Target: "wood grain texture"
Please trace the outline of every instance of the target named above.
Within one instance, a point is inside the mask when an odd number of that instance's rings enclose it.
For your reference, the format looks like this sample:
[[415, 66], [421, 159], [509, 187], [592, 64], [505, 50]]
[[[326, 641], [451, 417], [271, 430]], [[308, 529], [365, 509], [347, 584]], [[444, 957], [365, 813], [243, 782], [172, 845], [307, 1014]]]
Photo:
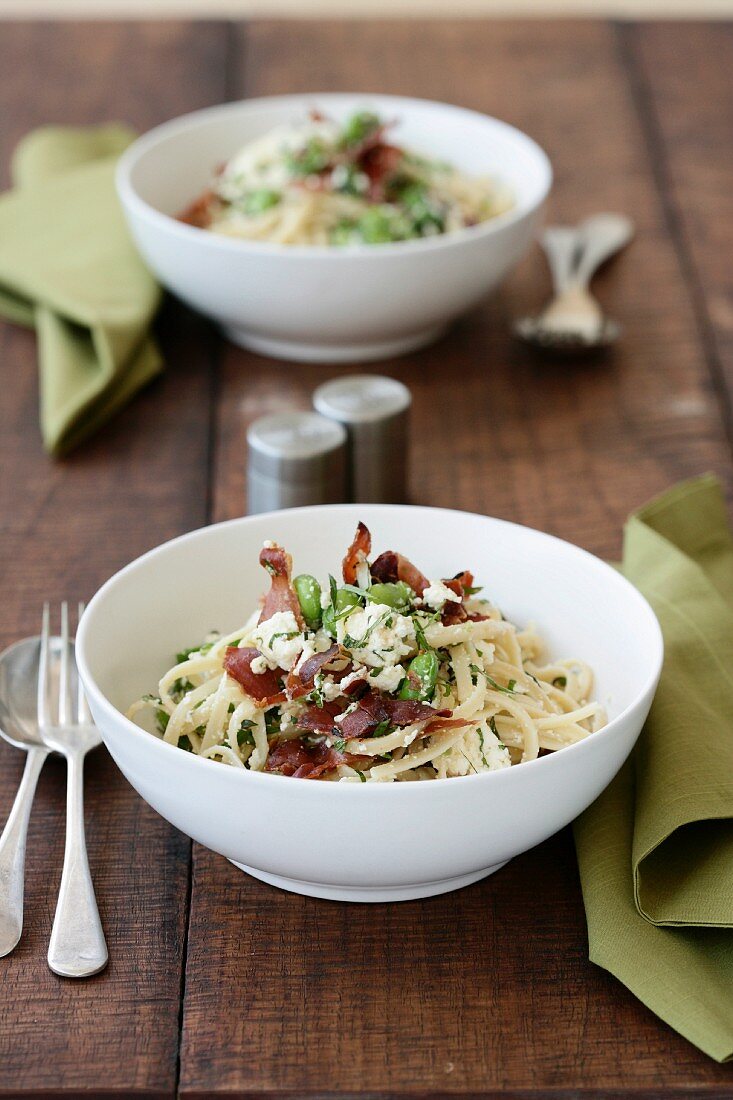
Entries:
[[[501, 292], [431, 349], [370, 368], [406, 381], [415, 396], [410, 490], [413, 501], [486, 512], [544, 528], [603, 554], [618, 554], [622, 521], [631, 508], [677, 479], [711, 468], [729, 479], [730, 464], [715, 384], [666, 198], [657, 188], [635, 81], [614, 27], [590, 23], [357, 23], [260, 23], [239, 29], [231, 86], [242, 94], [349, 89], [380, 90], [451, 100], [504, 117], [534, 135], [550, 153], [557, 175], [550, 217], [570, 221], [600, 209], [627, 211], [639, 226], [636, 242], [596, 283], [603, 304], [625, 324], [625, 339], [610, 356], [576, 363], [539, 359], [508, 336], [510, 318], [538, 305], [549, 286], [539, 255], [530, 256]], [[654, 1097], [731, 1095], [733, 1070], [711, 1062], [652, 1016], [622, 986], [588, 963], [584, 920], [571, 839], [564, 833], [472, 888], [428, 901], [390, 906], [343, 906], [275, 892], [196, 847], [183, 1024], [181, 1093], [188, 1098], [224, 1091], [230, 1096], [451, 1096]], [[228, 346], [223, 353], [217, 413], [214, 514], [219, 520], [243, 512], [245, 428], [255, 416], [287, 406], [307, 406], [313, 386], [337, 372], [330, 368], [276, 364]]]
[[[63, 858], [65, 767], [51, 760], [39, 786], [29, 837], [25, 932], [18, 950], [0, 963], [0, 1095], [61, 1094], [174, 1095], [177, 1067], [178, 1023], [191, 843], [152, 812], [128, 786], [103, 748], [87, 762], [86, 815], [90, 862], [110, 952], [109, 969], [85, 983], [60, 980], [47, 969], [46, 954]], [[172, 306], [161, 319], [161, 337], [169, 371], [90, 443], [62, 463], [44, 456], [38, 431], [35, 344], [32, 334], [3, 324], [0, 329], [3, 387], [0, 409], [0, 513], [4, 525], [0, 546], [1, 644], [39, 631], [42, 600], [87, 599], [113, 571], [155, 544], [206, 519], [211, 341], [206, 325]], [[224, 29], [160, 23], [138, 26], [92, 25], [5, 25], [0, 34], [0, 162], [6, 167], [14, 142], [30, 128], [46, 122], [87, 123], [119, 117], [143, 129], [172, 114], [219, 100], [223, 94]], [[22, 756], [2, 743], [0, 747], [0, 822], [5, 820], [21, 774]]]
[[655, 152], [655, 168], [668, 197], [670, 213], [675, 222], [690, 281], [696, 287], [699, 324], [708, 343], [710, 358], [717, 369], [729, 424], [733, 399], [733, 268], [730, 261], [733, 248], [733, 24], [698, 23], [689, 27], [683, 35], [675, 25], [655, 24], [624, 28], [624, 41], [632, 63], [637, 67], [638, 79], [646, 104], [648, 125]]

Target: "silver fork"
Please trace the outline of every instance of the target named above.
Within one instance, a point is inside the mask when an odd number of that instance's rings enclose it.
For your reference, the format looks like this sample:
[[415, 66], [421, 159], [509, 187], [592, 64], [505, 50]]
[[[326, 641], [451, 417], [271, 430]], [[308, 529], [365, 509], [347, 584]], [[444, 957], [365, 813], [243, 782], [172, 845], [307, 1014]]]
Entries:
[[[76, 665], [73, 645], [69, 637], [69, 606], [64, 602], [61, 606], [61, 635], [59, 647], [51, 646], [49, 604], [44, 604], [38, 679], [38, 724], [42, 739], [48, 748], [65, 755], [68, 767], [66, 836], [63, 871], [48, 953], [48, 964], [52, 971], [63, 977], [87, 977], [99, 972], [107, 965], [108, 952], [100, 919], [88, 862], [84, 827], [83, 778], [84, 758], [87, 752], [101, 743], [101, 738], [93, 723]], [[79, 604], [79, 617], [84, 608]]]

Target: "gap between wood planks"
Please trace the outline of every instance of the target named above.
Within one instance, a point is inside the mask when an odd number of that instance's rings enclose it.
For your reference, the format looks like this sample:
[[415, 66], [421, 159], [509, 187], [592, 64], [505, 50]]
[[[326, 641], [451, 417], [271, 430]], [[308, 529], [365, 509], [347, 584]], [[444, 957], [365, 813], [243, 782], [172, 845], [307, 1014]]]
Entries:
[[728, 445], [733, 454], [733, 409], [730, 392], [726, 384], [724, 368], [718, 350], [700, 274], [692, 252], [673, 188], [668, 152], [651, 89], [649, 74], [636, 47], [640, 29], [633, 23], [626, 21], [614, 22], [620, 61], [628, 76], [632, 97], [637, 106], [642, 133], [646, 140], [650, 173], [660, 197], [662, 209], [688, 291], [701, 345], [719, 406]]

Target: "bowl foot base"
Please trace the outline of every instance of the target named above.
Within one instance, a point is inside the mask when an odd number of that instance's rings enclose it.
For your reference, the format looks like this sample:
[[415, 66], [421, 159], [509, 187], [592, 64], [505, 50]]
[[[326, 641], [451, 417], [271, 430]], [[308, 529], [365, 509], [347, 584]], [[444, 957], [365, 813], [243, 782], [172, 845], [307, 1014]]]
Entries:
[[506, 861], [470, 874], [445, 879], [399, 887], [341, 887], [273, 875], [244, 865], [232, 860], [235, 866], [250, 875], [268, 884], [287, 891], [328, 900], [375, 903], [413, 900], [432, 896], [455, 890], [471, 884], [495, 872], [505, 865]]
[[247, 349], [272, 358], [302, 362], [335, 363], [365, 362], [389, 358], [416, 350], [431, 343], [439, 337], [445, 329], [444, 324], [425, 329], [406, 337], [389, 341], [351, 344], [313, 344], [294, 341], [269, 339], [255, 335], [245, 328], [236, 326], [224, 326], [223, 332], [234, 343]]

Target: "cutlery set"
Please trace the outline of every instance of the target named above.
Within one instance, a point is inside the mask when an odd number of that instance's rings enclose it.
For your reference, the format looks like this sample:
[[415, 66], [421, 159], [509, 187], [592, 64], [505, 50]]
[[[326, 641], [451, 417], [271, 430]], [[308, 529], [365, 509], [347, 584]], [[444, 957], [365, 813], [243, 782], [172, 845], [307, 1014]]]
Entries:
[[543, 350], [567, 352], [581, 352], [609, 346], [620, 336], [620, 325], [604, 316], [598, 303], [589, 292], [589, 284], [596, 270], [631, 241], [634, 230], [633, 223], [626, 216], [610, 213], [601, 213], [588, 218], [575, 227], [557, 226], [545, 228], [539, 239], [548, 259], [554, 290], [553, 298], [540, 314], [519, 319], [514, 326], [515, 334], [527, 342]]
[[[41, 635], [19, 641], [0, 654], [0, 736], [26, 753], [26, 765], [17, 795], [0, 839], [0, 957], [10, 954], [19, 942], [23, 926], [24, 870], [28, 823], [38, 778], [49, 753], [56, 752], [66, 757], [68, 770], [66, 843], [61, 883], [48, 952], [48, 966], [59, 976], [74, 978], [93, 976], [107, 965], [108, 954], [90, 873], [85, 842], [83, 803], [83, 770], [85, 753], [102, 743], [101, 738], [93, 723], [76, 665], [74, 643], [70, 637], [68, 604], [61, 604], [61, 635], [51, 635], [49, 604], [44, 605]], [[79, 604], [79, 618], [84, 608]]]

